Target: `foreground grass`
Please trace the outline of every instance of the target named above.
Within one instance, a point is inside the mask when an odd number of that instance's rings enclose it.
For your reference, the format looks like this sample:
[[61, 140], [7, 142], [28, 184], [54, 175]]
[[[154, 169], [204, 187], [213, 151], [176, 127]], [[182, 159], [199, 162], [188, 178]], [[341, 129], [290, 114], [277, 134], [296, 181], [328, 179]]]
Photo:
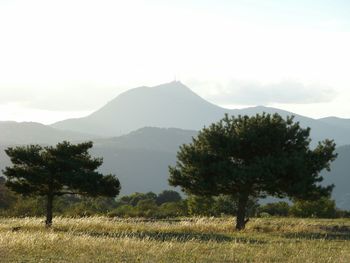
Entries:
[[343, 219], [331, 220], [283, 218], [284, 219], [270, 218], [254, 219], [249, 222], [246, 230], [239, 232], [233, 231], [233, 218], [205, 218], [185, 219], [177, 221], [146, 221], [134, 219], [113, 219], [100, 217], [77, 219], [55, 218], [53, 229], [45, 229], [42, 218], [6, 218], [0, 219], [0, 262], [7, 262], [305, 262], [350, 262], [350, 220]]

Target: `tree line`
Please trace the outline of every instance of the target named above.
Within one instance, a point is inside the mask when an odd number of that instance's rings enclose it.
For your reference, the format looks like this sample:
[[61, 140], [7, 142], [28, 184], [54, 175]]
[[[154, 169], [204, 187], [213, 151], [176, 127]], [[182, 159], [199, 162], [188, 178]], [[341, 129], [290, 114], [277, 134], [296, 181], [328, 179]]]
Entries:
[[[236, 218], [236, 229], [243, 230], [250, 217], [256, 215], [251, 210], [255, 201], [268, 196], [292, 199], [295, 203], [308, 201], [313, 202], [330, 197], [333, 186], [324, 186], [320, 184], [323, 179], [319, 172], [325, 169], [329, 170], [331, 162], [336, 158], [334, 141], [326, 140], [319, 142], [316, 148], [310, 149], [310, 128], [303, 129], [291, 116], [284, 119], [278, 114], [266, 114], [251, 116], [226, 116], [220, 121], [202, 129], [191, 143], [182, 145], [178, 152], [176, 165], [169, 168], [169, 183], [173, 186], [178, 186], [190, 197], [186, 203], [188, 213], [194, 213], [195, 209], [189, 208], [197, 197], [197, 208], [206, 206], [205, 200], [213, 200], [210, 205], [222, 203], [219, 210], [224, 207], [234, 207]], [[121, 186], [119, 180], [113, 175], [104, 175], [96, 171], [103, 163], [102, 158], [93, 158], [87, 151], [93, 146], [92, 142], [74, 144], [65, 141], [54, 146], [44, 147], [37, 145], [6, 148], [6, 154], [11, 158], [12, 166], [6, 167], [3, 173], [6, 177], [6, 186], [13, 191], [24, 196], [38, 196], [45, 200], [46, 208], [46, 225], [51, 227], [54, 201], [64, 200], [63, 196], [76, 197], [96, 197], [115, 198], [120, 192]], [[154, 197], [131, 204], [117, 207], [116, 211], [121, 214], [123, 209], [132, 215], [132, 211], [139, 216], [140, 211], [154, 211], [159, 205]], [[181, 202], [167, 206], [181, 211]], [[215, 209], [207, 207], [207, 211]]]
[[[110, 197], [88, 197], [73, 195], [67, 195], [58, 197], [53, 201], [54, 210], [53, 215], [57, 216], [78, 217], [97, 216], [120, 217], [124, 218], [135, 217], [139, 217], [157, 219], [164, 219], [193, 216], [236, 216], [237, 212], [237, 201], [226, 195], [221, 195], [214, 197], [205, 197], [192, 195], [183, 197], [177, 191], [171, 190], [165, 190], [157, 194], [152, 192], [144, 193], [135, 193], [116, 198]], [[253, 217], [268, 217], [272, 216], [287, 217], [302, 217], [329, 218], [350, 217], [350, 211], [346, 211], [337, 209], [334, 201], [328, 198], [321, 198], [320, 200], [314, 201], [298, 201], [294, 203], [290, 203], [285, 201], [263, 204], [259, 204], [258, 200], [249, 200], [247, 208], [247, 215]], [[44, 197], [23, 197], [5, 187], [5, 178], [0, 178], [0, 216], [7, 217], [30, 217], [34, 216], [38, 217], [45, 216], [46, 212], [46, 201]]]

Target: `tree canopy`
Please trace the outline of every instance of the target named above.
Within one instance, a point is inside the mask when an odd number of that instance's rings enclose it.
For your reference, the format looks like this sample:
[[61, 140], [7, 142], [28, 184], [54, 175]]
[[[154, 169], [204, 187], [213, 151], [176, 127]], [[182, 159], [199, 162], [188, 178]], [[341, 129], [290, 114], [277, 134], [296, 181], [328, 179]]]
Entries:
[[331, 140], [320, 141], [315, 149], [310, 149], [310, 128], [302, 129], [298, 122], [294, 122], [292, 117], [283, 118], [277, 114], [268, 114], [263, 113], [251, 117], [247, 116], [230, 117], [227, 115], [220, 121], [202, 129], [196, 138], [189, 144], [182, 145], [177, 155], [177, 165], [169, 168], [170, 175], [169, 182], [171, 186], [180, 186], [187, 193], [204, 196], [214, 196], [222, 194], [234, 196], [238, 201], [236, 229], [243, 229], [247, 221], [246, 217], [246, 208], [249, 198], [261, 198], [269, 195], [279, 197], [290, 197], [296, 199], [313, 199], [329, 195], [333, 186], [320, 186], [323, 179], [320, 173], [323, 169], [330, 169], [330, 163], [336, 158], [335, 149], [335, 143]]
[[177, 202], [182, 200], [182, 198], [179, 193], [173, 190], [165, 190], [158, 194], [156, 201], [158, 205], [160, 205], [164, 203], [171, 202]]
[[103, 163], [102, 158], [92, 158], [88, 151], [93, 146], [92, 142], [88, 142], [77, 144], [72, 144], [65, 141], [54, 146], [43, 147], [39, 145], [34, 145], [14, 147], [7, 148], [5, 152], [10, 158], [13, 165], [5, 169], [4, 173], [7, 178], [6, 185], [12, 190], [23, 195], [47, 196], [47, 214], [46, 223], [49, 227], [52, 223], [52, 207], [54, 196], [60, 196], [65, 194], [93, 196], [94, 197], [99, 196], [114, 197], [120, 193], [120, 184], [118, 179], [112, 175], [104, 175], [95, 170]]

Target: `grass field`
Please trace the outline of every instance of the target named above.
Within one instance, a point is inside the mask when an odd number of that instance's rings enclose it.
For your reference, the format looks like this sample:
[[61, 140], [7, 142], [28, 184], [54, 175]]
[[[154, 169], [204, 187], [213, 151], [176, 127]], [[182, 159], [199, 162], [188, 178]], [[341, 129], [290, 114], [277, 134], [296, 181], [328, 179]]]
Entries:
[[133, 219], [113, 219], [100, 217], [77, 219], [55, 218], [53, 229], [46, 229], [43, 224], [44, 218], [6, 218], [0, 219], [0, 262], [304, 262], [350, 262], [350, 219], [323, 220], [319, 219], [269, 218], [252, 219], [248, 224], [246, 230], [239, 232], [233, 231], [233, 218], [202, 218], [186, 219], [175, 221], [148, 221]]

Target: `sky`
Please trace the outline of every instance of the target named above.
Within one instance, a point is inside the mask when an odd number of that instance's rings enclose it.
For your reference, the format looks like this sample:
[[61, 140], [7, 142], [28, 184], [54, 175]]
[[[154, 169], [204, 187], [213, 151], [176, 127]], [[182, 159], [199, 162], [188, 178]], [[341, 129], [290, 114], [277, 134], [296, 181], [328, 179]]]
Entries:
[[350, 15], [350, 1], [344, 0], [283, 0], [197, 0], [146, 0], [111, 1], [103, 0], [62, 0], [58, 1], [44, 0], [0, 0], [0, 120], [33, 121], [49, 124], [62, 119], [84, 116], [99, 108], [122, 92], [138, 86], [152, 86], [178, 79], [206, 100], [224, 107], [237, 108], [259, 105], [272, 106], [315, 118], [330, 116], [350, 118]]

